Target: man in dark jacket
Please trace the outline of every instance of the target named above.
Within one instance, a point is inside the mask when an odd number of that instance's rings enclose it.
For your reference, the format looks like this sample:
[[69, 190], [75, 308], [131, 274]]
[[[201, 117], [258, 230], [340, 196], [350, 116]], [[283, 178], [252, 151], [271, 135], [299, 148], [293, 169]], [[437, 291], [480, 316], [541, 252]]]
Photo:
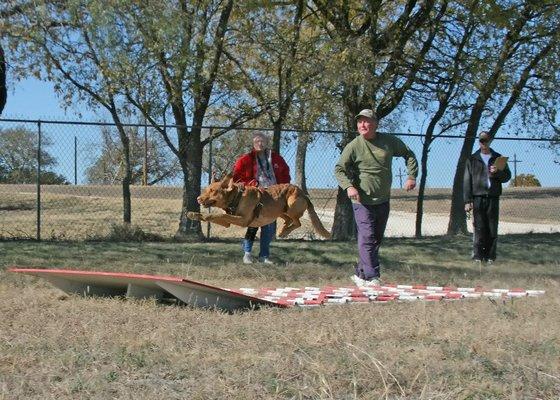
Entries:
[[475, 262], [486, 262], [491, 265], [496, 258], [499, 211], [499, 197], [502, 192], [502, 184], [510, 180], [511, 173], [506, 163], [502, 171], [495, 166], [496, 159], [502, 156], [490, 148], [491, 138], [488, 132], [482, 131], [479, 136], [480, 149], [470, 156], [466, 163], [463, 185], [465, 212], [473, 211], [474, 232], [472, 257]]

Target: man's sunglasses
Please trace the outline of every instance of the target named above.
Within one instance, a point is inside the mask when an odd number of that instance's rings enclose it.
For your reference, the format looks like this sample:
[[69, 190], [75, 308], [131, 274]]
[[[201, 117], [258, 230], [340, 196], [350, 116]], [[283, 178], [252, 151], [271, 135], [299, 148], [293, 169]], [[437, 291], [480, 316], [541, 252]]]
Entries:
[[479, 139], [479, 142], [483, 144], [485, 144], [489, 142], [489, 140], [485, 139]]

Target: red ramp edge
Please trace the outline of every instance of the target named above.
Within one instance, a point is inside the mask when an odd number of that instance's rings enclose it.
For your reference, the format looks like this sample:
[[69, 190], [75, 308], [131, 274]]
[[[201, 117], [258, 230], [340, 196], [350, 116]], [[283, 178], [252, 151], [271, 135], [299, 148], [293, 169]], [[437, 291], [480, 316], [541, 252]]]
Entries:
[[176, 277], [123, 273], [54, 269], [46, 269], [11, 267], [7, 271], [35, 276], [45, 279], [54, 286], [69, 294], [105, 296], [124, 296], [134, 298], [146, 298], [153, 297], [157, 299], [174, 298], [193, 306], [208, 308], [217, 308], [229, 311], [263, 305], [285, 308], [289, 306], [258, 298], [232, 290], [225, 289], [195, 281]]

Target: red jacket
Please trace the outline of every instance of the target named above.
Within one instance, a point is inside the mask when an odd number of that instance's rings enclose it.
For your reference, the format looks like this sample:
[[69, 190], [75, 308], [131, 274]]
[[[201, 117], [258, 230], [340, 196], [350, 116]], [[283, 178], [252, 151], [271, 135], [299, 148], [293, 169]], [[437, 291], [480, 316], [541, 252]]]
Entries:
[[[257, 186], [258, 182], [256, 181], [257, 169], [256, 153], [253, 149], [252, 151], [239, 157], [236, 161], [233, 170], [233, 176], [234, 182], [242, 182], [249, 186]], [[273, 170], [277, 183], [278, 184], [289, 183], [291, 179], [288, 165], [280, 155], [272, 151], [271, 152], [271, 159]]]

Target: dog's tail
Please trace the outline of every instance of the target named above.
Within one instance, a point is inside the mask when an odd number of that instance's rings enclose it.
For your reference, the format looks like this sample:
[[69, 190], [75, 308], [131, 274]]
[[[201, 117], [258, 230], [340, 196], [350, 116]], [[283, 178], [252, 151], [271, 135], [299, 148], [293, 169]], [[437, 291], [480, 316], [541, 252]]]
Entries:
[[323, 237], [327, 239], [331, 239], [331, 233], [326, 230], [319, 218], [310, 199], [306, 195], [307, 205], [308, 205], [307, 210], [312, 224], [316, 232]]

